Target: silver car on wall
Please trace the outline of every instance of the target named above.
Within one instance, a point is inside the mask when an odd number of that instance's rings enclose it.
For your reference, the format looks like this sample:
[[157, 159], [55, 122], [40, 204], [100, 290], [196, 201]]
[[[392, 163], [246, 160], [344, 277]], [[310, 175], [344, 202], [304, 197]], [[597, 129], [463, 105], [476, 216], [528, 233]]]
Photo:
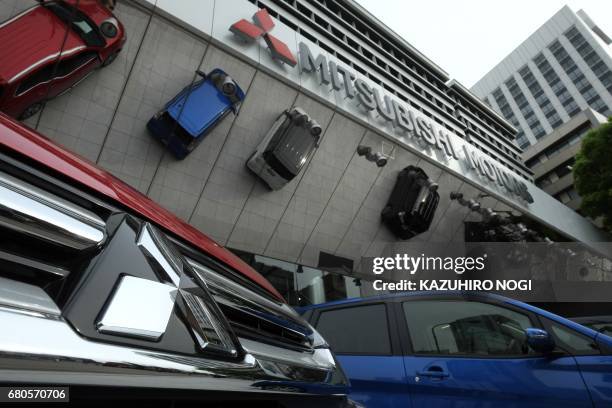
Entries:
[[295, 107], [285, 111], [280, 115], [257, 147], [257, 149], [247, 161], [247, 167], [260, 178], [273, 190], [280, 189], [298, 175], [305, 166], [317, 147], [319, 146], [322, 129], [318, 122], [309, 116], [302, 108]]

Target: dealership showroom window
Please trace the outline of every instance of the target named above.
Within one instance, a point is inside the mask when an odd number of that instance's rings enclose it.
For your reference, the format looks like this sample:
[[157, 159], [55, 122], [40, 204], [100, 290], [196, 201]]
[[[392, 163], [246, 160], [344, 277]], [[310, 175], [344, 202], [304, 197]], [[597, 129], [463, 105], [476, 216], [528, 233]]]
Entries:
[[410, 4], [396, 0], [0, 0], [0, 406], [48, 402], [90, 407], [122, 401], [148, 406], [393, 408], [398, 407], [612, 407], [612, 168], [612, 45], [609, 3], [586, 0], [505, 3], [480, 1]]

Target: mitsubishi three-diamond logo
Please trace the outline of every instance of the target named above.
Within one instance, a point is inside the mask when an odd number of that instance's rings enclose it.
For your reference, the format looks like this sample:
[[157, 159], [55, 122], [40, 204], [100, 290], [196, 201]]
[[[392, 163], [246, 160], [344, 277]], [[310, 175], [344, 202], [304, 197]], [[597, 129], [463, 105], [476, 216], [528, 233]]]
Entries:
[[271, 34], [269, 33], [274, 28], [275, 24], [266, 9], [261, 9], [253, 15], [253, 23], [245, 19], [242, 19], [231, 26], [229, 30], [245, 41], [253, 42], [261, 37], [265, 40], [273, 58], [277, 60], [285, 63], [293, 67], [298, 63], [290, 49], [286, 44]]

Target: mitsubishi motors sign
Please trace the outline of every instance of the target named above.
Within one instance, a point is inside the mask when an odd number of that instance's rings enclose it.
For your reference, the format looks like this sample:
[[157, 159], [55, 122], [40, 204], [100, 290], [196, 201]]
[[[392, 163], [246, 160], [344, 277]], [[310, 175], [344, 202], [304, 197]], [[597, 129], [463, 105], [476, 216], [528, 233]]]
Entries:
[[506, 191], [520, 198], [527, 203], [533, 203], [533, 198], [529, 192], [526, 184], [521, 177], [515, 175], [495, 161], [463, 142], [460, 148], [455, 141], [458, 137], [438, 126], [424, 115], [410, 108], [392, 96], [371, 85], [367, 79], [358, 77], [355, 72], [340, 65], [322, 54], [313, 54], [308, 44], [302, 41], [298, 43], [299, 55], [299, 68], [294, 68], [298, 62], [286, 43], [270, 34], [275, 25], [267, 10], [261, 9], [253, 15], [252, 22], [242, 19], [231, 25], [229, 30], [243, 40], [255, 43], [257, 39], [264, 38], [273, 59], [286, 64], [302, 73], [316, 76], [322, 87], [330, 87], [335, 91], [343, 93], [347, 99], [355, 100], [363, 113], [374, 112], [385, 121], [390, 123], [402, 137], [414, 139], [441, 151], [451, 160], [464, 160], [467, 164], [467, 169], [477, 172], [480, 176], [489, 180]]
[[300, 65], [302, 72], [318, 75], [322, 84], [331, 85], [334, 89], [339, 91], [343, 90], [348, 98], [356, 98], [359, 105], [366, 111], [375, 111], [380, 117], [389, 122], [403, 135], [412, 138], [420, 139], [425, 143], [443, 152], [449, 158], [455, 160], [464, 160], [468, 163], [468, 167], [506, 190], [520, 197], [528, 203], [533, 203], [533, 198], [529, 192], [526, 184], [520, 177], [516, 176], [495, 161], [485, 156], [467, 144], [462, 144], [460, 153], [451, 134], [443, 128], [437, 125], [428, 118], [410, 108], [390, 95], [381, 93], [378, 89], [371, 86], [363, 79], [357, 78], [355, 72], [340, 67], [333, 61], [327, 61], [325, 57], [321, 55], [313, 56], [309, 47], [302, 41], [299, 45]]

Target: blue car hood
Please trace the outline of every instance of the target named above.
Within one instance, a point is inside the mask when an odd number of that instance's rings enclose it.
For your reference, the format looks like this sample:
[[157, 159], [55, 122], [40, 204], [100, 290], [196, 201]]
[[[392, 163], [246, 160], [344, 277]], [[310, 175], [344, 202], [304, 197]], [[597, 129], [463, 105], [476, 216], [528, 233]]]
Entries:
[[232, 107], [230, 100], [224, 95], [209, 81], [205, 80], [195, 84], [191, 89], [187, 88], [172, 101], [170, 103], [167, 108], [169, 115], [179, 123], [187, 133], [196, 138], [217, 121], [226, 111]]

